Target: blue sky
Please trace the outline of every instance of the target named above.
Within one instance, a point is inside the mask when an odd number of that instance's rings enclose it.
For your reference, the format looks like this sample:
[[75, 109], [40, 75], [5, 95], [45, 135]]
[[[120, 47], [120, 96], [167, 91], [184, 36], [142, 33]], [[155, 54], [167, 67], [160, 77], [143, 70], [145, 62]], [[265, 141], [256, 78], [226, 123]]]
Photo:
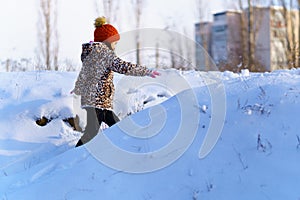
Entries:
[[[0, 60], [26, 58], [34, 58], [37, 45], [37, 32], [38, 0], [0, 0], [0, 23], [1, 27], [0, 38]], [[92, 40], [94, 31], [93, 22], [94, 18], [97, 17], [94, 0], [64, 0], [59, 2], [59, 21], [58, 23], [60, 51], [60, 59], [67, 58], [75, 61], [79, 59], [81, 43]], [[189, 37], [193, 37], [193, 25], [197, 21], [194, 0], [187, 0], [183, 1], [179, 0], [148, 0], [145, 4], [142, 21], [142, 26], [149, 28], [163, 28], [170, 23], [175, 23], [179, 32], [185, 28]], [[133, 18], [131, 9], [129, 5], [123, 5], [124, 9], [120, 12], [120, 19], [115, 25], [120, 32], [128, 31], [134, 29], [134, 23], [130, 20]], [[225, 4], [223, 0], [207, 0], [207, 6], [215, 12], [223, 10]]]

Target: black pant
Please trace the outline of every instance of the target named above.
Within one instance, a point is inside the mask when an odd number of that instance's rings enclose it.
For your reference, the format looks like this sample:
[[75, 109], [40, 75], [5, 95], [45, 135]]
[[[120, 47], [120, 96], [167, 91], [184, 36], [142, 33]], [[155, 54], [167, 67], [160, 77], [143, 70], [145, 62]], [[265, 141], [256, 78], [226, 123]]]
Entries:
[[88, 107], [84, 109], [87, 111], [87, 123], [83, 135], [76, 145], [76, 147], [80, 146], [88, 142], [97, 135], [98, 132], [100, 127], [101, 123], [104, 122], [109, 126], [111, 126], [118, 122], [119, 120], [119, 118], [115, 115], [113, 111], [104, 109], [100, 109], [91, 107]]

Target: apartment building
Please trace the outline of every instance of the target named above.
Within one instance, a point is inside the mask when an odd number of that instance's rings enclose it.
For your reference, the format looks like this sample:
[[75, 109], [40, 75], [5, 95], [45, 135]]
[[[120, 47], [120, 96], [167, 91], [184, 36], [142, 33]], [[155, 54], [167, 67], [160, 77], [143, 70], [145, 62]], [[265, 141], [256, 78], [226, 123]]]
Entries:
[[195, 24], [195, 39], [197, 43], [196, 50], [196, 62], [197, 68], [203, 71], [207, 71], [211, 70], [209, 65], [207, 62], [208, 56], [210, 56], [212, 54], [211, 49], [212, 46], [211, 41], [212, 41], [211, 37], [211, 33], [212, 23], [210, 22], [202, 22], [204, 23], [199, 23]]
[[226, 65], [224, 64], [229, 63], [234, 66], [238, 65], [241, 61], [242, 55], [242, 48], [241, 25], [241, 17], [242, 13], [234, 11], [225, 11], [227, 12], [217, 13], [213, 15], [214, 22], [212, 26], [212, 39], [211, 43], [212, 45], [212, 49], [211, 54], [216, 64], [221, 65]]
[[[214, 14], [212, 23], [211, 21], [209, 30], [206, 26], [196, 24], [195, 27], [196, 41], [200, 43], [209, 53], [217, 65], [225, 70], [231, 70], [235, 67], [237, 72], [239, 67], [243, 65], [249, 54], [249, 46], [252, 45], [254, 49], [254, 53], [255, 65], [260, 67], [262, 71], [271, 71], [284, 68], [290, 68], [292, 63], [294, 66], [299, 64], [296, 58], [299, 57], [299, 17], [298, 10], [287, 10], [281, 7], [253, 7], [253, 16], [254, 20], [252, 32], [254, 40], [253, 43], [249, 43], [248, 15], [250, 10], [246, 9], [242, 12], [234, 11], [227, 11]], [[196, 40], [204, 33], [206, 40]], [[201, 58], [196, 53], [197, 63], [201, 63]], [[204, 47], [209, 43], [210, 47]]]

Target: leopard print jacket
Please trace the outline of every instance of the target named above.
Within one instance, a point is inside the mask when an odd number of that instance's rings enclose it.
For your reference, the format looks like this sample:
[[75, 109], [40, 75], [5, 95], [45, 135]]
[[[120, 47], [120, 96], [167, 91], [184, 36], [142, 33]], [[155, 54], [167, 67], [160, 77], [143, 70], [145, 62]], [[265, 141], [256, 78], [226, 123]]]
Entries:
[[81, 53], [82, 66], [81, 70], [75, 83], [74, 93], [81, 96], [81, 107], [94, 107], [102, 109], [113, 109], [113, 98], [114, 92], [113, 77], [113, 73], [115, 72], [127, 75], [138, 76], [145, 76], [150, 74], [152, 71], [143, 66], [124, 61], [115, 55], [115, 53], [107, 47], [104, 43], [98, 42], [88, 43], [82, 45], [82, 55]]

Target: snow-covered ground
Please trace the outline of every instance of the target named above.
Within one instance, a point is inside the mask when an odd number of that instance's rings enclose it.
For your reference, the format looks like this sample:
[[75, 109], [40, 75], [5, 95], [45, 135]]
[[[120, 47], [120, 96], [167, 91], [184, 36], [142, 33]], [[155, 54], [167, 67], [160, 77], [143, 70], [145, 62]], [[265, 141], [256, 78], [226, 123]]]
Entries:
[[[26, 72], [0, 73], [0, 200], [33, 199], [97, 199], [112, 200], [116, 199], [137, 200], [163, 199], [196, 200], [226, 200], [230, 199], [257, 200], [279, 199], [300, 200], [300, 194], [300, 69], [276, 71], [271, 73], [251, 73], [244, 71], [239, 74], [228, 72], [181, 72], [174, 70], [161, 71], [161, 76], [157, 79], [129, 77], [115, 74], [116, 95], [115, 100], [115, 111], [122, 120], [118, 125], [105, 129], [87, 145], [77, 148], [73, 148], [82, 133], [73, 130], [63, 119], [79, 115], [81, 127], [85, 125], [84, 113], [79, 107], [78, 98], [68, 94], [73, 87], [77, 73], [65, 72]], [[38, 126], [34, 121], [44, 116], [53, 119], [45, 126]], [[205, 144], [214, 148], [202, 157], [200, 150]], [[216, 132], [217, 125], [221, 129], [220, 133]]]

